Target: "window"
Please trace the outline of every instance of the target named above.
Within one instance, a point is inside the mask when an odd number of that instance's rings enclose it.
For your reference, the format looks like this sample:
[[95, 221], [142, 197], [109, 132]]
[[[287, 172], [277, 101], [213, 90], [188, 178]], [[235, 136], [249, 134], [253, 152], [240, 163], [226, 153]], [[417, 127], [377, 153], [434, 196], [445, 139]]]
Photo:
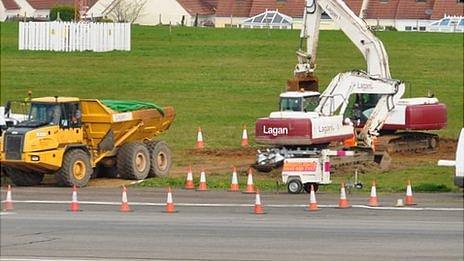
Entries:
[[410, 26], [405, 26], [405, 31], [411, 31], [412, 27]]
[[259, 16], [258, 16], [253, 19], [253, 22], [261, 22], [264, 16], [264, 14]]
[[419, 29], [419, 31], [426, 31], [426, 27], [424, 26], [420, 26]]
[[28, 121], [31, 122], [39, 122], [45, 124], [47, 124], [58, 125], [58, 124], [60, 120], [60, 106], [56, 104], [52, 103], [33, 103], [31, 106], [31, 110], [30, 112]]
[[464, 4], [464, 0], [457, 0], [457, 2], [462, 4], [463, 2]]
[[283, 111], [302, 111], [301, 105], [300, 98], [281, 98], [280, 105], [280, 110]]
[[257, 15], [253, 17], [245, 19], [242, 23], [243, 26], [249, 26], [253, 28], [281, 28], [279, 29], [287, 28], [291, 28], [293, 22], [292, 18], [288, 16], [277, 11], [269, 11], [269, 10]]
[[305, 97], [303, 103], [304, 111], [307, 112], [314, 111], [317, 106], [318, 106], [319, 102], [319, 96], [308, 96], [310, 97]]
[[464, 19], [461, 19], [458, 25], [459, 26], [464, 26]]
[[67, 128], [79, 128], [81, 125], [81, 117], [82, 117], [80, 109], [79, 103], [75, 102], [73, 103], [63, 103], [61, 106], [61, 114], [60, 127]]
[[449, 24], [450, 19], [444, 19], [440, 22], [440, 26], [445, 26]]
[[416, 2], [428, 2], [425, 0], [416, 0]]

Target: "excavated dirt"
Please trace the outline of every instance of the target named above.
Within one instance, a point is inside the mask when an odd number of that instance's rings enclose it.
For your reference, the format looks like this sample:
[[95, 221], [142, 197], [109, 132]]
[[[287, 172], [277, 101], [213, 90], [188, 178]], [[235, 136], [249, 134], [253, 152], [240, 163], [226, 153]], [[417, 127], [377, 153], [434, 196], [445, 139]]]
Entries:
[[[185, 176], [189, 165], [191, 164], [194, 171], [197, 175], [203, 167], [209, 173], [229, 175], [231, 171], [232, 166], [236, 166], [238, 171], [244, 176], [250, 165], [254, 163], [256, 150], [253, 148], [241, 149], [217, 149], [189, 150], [184, 152], [178, 153], [174, 157], [175, 164], [174, 164], [170, 175], [174, 177], [181, 177]], [[457, 144], [456, 140], [448, 139], [441, 139], [438, 150], [434, 152], [413, 152], [395, 153], [391, 155], [392, 161], [390, 167], [391, 170], [399, 170], [421, 165], [425, 163], [435, 163], [440, 159], [454, 159]], [[359, 165], [346, 166], [340, 167], [334, 170], [334, 174], [352, 174], [357, 167], [359, 173], [381, 170], [378, 164], [374, 163], [364, 163]], [[95, 179], [88, 185], [93, 186], [110, 186], [113, 182], [115, 187], [127, 183], [127, 181], [115, 179]], [[261, 173], [257, 172], [256, 175], [263, 176], [267, 176], [273, 179], [278, 179], [280, 176], [280, 170], [275, 170], [270, 173]]]

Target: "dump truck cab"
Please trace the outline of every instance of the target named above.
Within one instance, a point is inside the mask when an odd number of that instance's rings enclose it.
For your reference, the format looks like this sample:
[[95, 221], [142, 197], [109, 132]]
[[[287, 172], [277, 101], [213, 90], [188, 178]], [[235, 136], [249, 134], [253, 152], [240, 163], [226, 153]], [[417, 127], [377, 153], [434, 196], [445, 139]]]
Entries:
[[[95, 170], [104, 170], [111, 177], [122, 177], [132, 179], [143, 179], [150, 175], [166, 175], [171, 165], [171, 152], [165, 143], [161, 141], [154, 141], [153, 138], [168, 129], [175, 116], [173, 107], [159, 108], [155, 104], [131, 102], [130, 106], [139, 106], [130, 111], [116, 111], [122, 102], [110, 101], [106, 104], [102, 101], [94, 99], [81, 99], [74, 97], [44, 97], [32, 99], [27, 119], [6, 130], [2, 136], [0, 160], [5, 173], [17, 185], [35, 185], [40, 184], [45, 174], [54, 174], [58, 184], [65, 186], [85, 186], [88, 182]], [[110, 109], [114, 104], [116, 109]]]
[[17, 124], [16, 126], [8, 128], [4, 133], [1, 151], [2, 164], [7, 170], [7, 174], [13, 181], [19, 185], [34, 185], [41, 182], [44, 173], [50, 173], [56, 171], [61, 168], [64, 154], [69, 147], [75, 146], [85, 148], [83, 141], [83, 134], [80, 109], [80, 99], [73, 97], [44, 97], [40, 98], [32, 99], [28, 116], [26, 120]]
[[[65, 148], [64, 144], [81, 144], [83, 140], [83, 133], [81, 123], [80, 103], [78, 98], [66, 97], [46, 97], [42, 98], [32, 99], [29, 114], [26, 120], [5, 131], [2, 152], [3, 165], [13, 167], [19, 164], [21, 169], [28, 171], [53, 171], [61, 167], [61, 163], [59, 160], [64, 152]], [[53, 150], [53, 154], [49, 152]]]

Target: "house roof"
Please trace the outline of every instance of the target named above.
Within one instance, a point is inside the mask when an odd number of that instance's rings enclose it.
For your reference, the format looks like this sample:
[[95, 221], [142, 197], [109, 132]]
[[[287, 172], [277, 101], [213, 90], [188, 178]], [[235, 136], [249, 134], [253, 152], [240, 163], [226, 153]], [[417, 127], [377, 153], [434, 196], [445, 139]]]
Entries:
[[[464, 4], [460, 3], [456, 0], [424, 0], [420, 1], [414, 0], [369, 0], [366, 18], [369, 19], [441, 19], [445, 14], [450, 15], [464, 15]], [[230, 16], [239, 17], [251, 17], [269, 10], [276, 10], [291, 17], [302, 17], [303, 13], [304, 5], [305, 0], [217, 0], [217, 5], [216, 16], [221, 17], [226, 17]], [[345, 2], [356, 15], [359, 15], [360, 9], [362, 4], [362, 0], [344, 0]]]
[[432, 19], [440, 19], [444, 17], [446, 13], [446, 15], [451, 15], [464, 16], [464, 3], [460, 3], [459, 4], [457, 0], [435, 0], [435, 2], [433, 8], [433, 12], [431, 18]]
[[177, 1], [189, 14], [194, 15], [196, 14], [201, 15], [212, 15], [216, 13], [217, 6], [218, 4], [218, 0], [177, 0]]
[[249, 15], [250, 17], [266, 11], [266, 9], [273, 10], [277, 10], [282, 13], [289, 16], [294, 17], [303, 17], [303, 12], [305, 1], [303, 0], [253, 0], [252, 7]]
[[400, 0], [371, 0], [368, 4], [366, 19], [390, 19], [395, 18], [395, 17], [398, 7]]
[[229, 16], [238, 17], [250, 17], [250, 12], [254, 1], [252, 0], [219, 0], [218, 3], [216, 14], [216, 16], [223, 17], [231, 17]]
[[18, 10], [20, 9], [19, 5], [14, 1], [16, 0], [1, 0], [3, 5], [6, 10]]
[[[51, 9], [53, 7], [57, 5], [61, 5], [74, 6], [74, 0], [26, 0], [34, 9], [41, 10]], [[89, 8], [94, 5], [97, 1], [98, 0], [87, 0], [88, 2]]]
[[351, 10], [357, 15], [359, 15], [363, 0], [344, 0], [344, 1]]
[[424, 2], [413, 0], [400, 0], [399, 3], [397, 10], [396, 17], [398, 19], [430, 19], [433, 10], [434, 2], [435, 1], [429, 0], [428, 0]]

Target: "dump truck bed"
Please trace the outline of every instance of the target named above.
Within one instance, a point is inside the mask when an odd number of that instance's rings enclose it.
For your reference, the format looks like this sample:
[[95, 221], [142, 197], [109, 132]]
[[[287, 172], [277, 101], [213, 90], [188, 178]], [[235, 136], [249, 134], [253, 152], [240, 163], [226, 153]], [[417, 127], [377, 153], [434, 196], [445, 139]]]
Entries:
[[82, 120], [84, 128], [84, 133], [89, 146], [96, 149], [108, 150], [112, 147], [116, 147], [123, 143], [142, 140], [151, 139], [168, 129], [173, 121], [175, 116], [175, 112], [173, 107], [163, 107], [162, 110], [156, 109], [142, 109], [133, 111], [121, 112], [115, 111], [104, 105], [100, 100], [94, 99], [81, 99]]

